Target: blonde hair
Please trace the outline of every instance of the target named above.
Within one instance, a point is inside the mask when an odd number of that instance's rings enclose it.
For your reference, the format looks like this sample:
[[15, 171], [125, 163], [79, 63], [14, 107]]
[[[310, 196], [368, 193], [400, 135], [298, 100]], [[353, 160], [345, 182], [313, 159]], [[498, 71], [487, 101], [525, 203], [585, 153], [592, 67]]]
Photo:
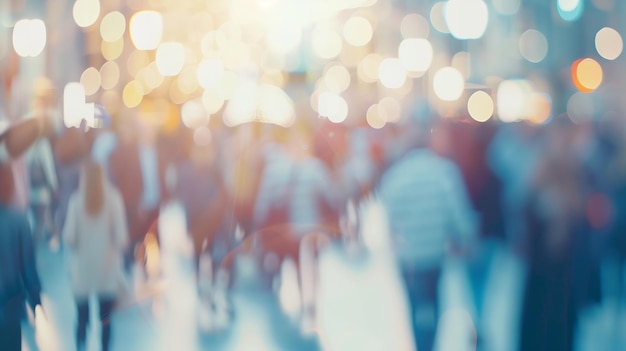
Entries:
[[86, 161], [84, 176], [84, 196], [85, 208], [88, 214], [94, 216], [100, 213], [104, 206], [105, 197], [104, 188], [104, 173], [101, 167], [96, 163], [91, 160]]

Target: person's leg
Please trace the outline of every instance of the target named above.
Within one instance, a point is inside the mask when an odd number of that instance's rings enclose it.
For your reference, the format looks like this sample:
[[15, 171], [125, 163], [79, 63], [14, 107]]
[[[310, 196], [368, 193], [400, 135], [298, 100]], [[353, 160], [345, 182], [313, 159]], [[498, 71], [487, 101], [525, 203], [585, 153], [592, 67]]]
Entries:
[[417, 272], [414, 276], [415, 281], [414, 300], [415, 311], [414, 316], [416, 332], [416, 341], [418, 350], [429, 351], [433, 350], [437, 327], [439, 307], [438, 288], [441, 272], [441, 268], [435, 268]]
[[409, 268], [403, 267], [401, 272], [406, 291], [409, 308], [411, 328], [414, 337], [414, 341], [415, 345], [419, 345], [418, 342], [418, 326], [416, 316], [418, 306], [419, 306], [417, 298], [416, 287], [416, 274], [414, 270]]
[[102, 326], [102, 334], [101, 332], [102, 340], [102, 351], [108, 351], [110, 347], [111, 329], [111, 316], [115, 303], [115, 299], [111, 298], [99, 298], [99, 302], [100, 318]]
[[89, 319], [89, 299], [82, 300], [78, 301], [77, 302], [78, 318], [78, 322], [76, 338], [77, 348], [79, 351], [83, 350], [86, 346], [86, 335], [87, 327]]

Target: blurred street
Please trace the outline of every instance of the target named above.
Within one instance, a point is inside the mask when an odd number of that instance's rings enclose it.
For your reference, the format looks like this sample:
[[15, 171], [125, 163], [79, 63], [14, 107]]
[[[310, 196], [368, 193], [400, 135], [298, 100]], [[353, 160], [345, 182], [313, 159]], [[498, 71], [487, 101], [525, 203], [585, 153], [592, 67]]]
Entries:
[[[197, 296], [190, 260], [180, 247], [164, 248], [167, 276], [152, 286], [143, 285], [144, 295], [141, 301], [114, 312], [112, 351], [147, 350], [169, 351], [173, 347], [187, 351], [205, 350], [246, 351], [300, 350], [304, 351], [383, 350], [393, 345], [395, 351], [413, 351], [405, 297], [389, 247], [387, 235], [382, 227], [370, 222], [364, 236], [365, 245], [370, 245], [367, 252], [351, 258], [337, 248], [328, 249], [321, 262], [320, 305], [319, 338], [301, 337], [297, 326], [282, 313], [276, 293], [253, 282], [237, 289], [233, 296], [235, 316], [233, 321], [224, 331], [196, 332], [197, 322], [206, 311]], [[482, 322], [478, 325], [464, 264], [459, 261], [447, 261], [441, 288], [443, 308], [437, 350], [446, 351], [472, 351], [476, 329], [480, 330], [481, 351], [516, 351], [521, 287], [523, 283], [524, 268], [518, 259], [504, 249], [498, 249], [491, 267]], [[71, 350], [73, 346], [73, 326], [75, 309], [62, 261], [63, 254], [42, 246], [39, 250], [39, 267], [43, 279], [44, 305], [53, 330], [40, 331], [41, 351]], [[609, 299], [605, 304], [587, 312], [581, 322], [576, 351], [626, 351], [626, 313], [615, 314], [617, 301]], [[99, 328], [90, 328], [88, 351], [98, 351]], [[98, 325], [97, 318], [92, 318], [92, 325]]]

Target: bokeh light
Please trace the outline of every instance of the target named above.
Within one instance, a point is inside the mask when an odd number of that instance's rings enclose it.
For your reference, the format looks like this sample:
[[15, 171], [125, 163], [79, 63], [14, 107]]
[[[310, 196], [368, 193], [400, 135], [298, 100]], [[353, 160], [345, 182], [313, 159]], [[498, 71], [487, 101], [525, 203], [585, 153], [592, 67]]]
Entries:
[[531, 112], [533, 90], [529, 82], [525, 80], [505, 80], [498, 85], [497, 92], [497, 98], [496, 103], [498, 116], [501, 121], [506, 122], [514, 122], [528, 118]]
[[532, 102], [532, 110], [529, 119], [531, 123], [539, 124], [543, 124], [550, 120], [551, 115], [552, 103], [550, 96], [548, 94], [538, 93], [534, 93], [531, 100]]
[[348, 114], [348, 105], [346, 101], [342, 97], [337, 94], [329, 92], [324, 92], [319, 95], [318, 100], [318, 112], [320, 116], [328, 118], [330, 122], [337, 123], [341, 123], [347, 118]]
[[267, 39], [268, 48], [272, 51], [278, 54], [286, 54], [295, 50], [302, 40], [302, 34], [301, 30], [289, 22], [279, 21], [272, 25], [268, 30]]
[[65, 126], [70, 128], [79, 126], [83, 118], [85, 110], [85, 103], [86, 95], [84, 87], [79, 82], [70, 82], [64, 87], [63, 98], [63, 117]]
[[133, 80], [128, 82], [124, 88], [122, 93], [122, 97], [124, 105], [129, 108], [133, 108], [139, 106], [143, 99], [143, 88], [140, 82]]
[[224, 74], [224, 66], [221, 60], [217, 59], [212, 59], [208, 60], [204, 60], [198, 65], [197, 72], [197, 79], [201, 87], [205, 89], [213, 88], [217, 87], [220, 83]]
[[595, 45], [596, 49], [600, 56], [608, 60], [614, 60], [618, 58], [621, 54], [623, 50], [623, 40], [619, 32], [612, 28], [608, 27], [605, 27], [598, 31], [595, 37]]
[[375, 129], [379, 129], [383, 128], [386, 124], [387, 122], [383, 115], [381, 115], [380, 111], [379, 106], [378, 104], [374, 104], [368, 108], [366, 115], [366, 120], [369, 126]]
[[522, 56], [528, 61], [534, 63], [538, 63], [542, 61], [546, 57], [548, 50], [548, 44], [547, 40], [544, 35], [540, 32], [533, 29], [529, 29], [522, 34], [519, 41], [519, 49]]
[[106, 90], [114, 89], [117, 85], [119, 81], [120, 77], [120, 71], [119, 67], [117, 63], [113, 61], [108, 61], [103, 64], [100, 69], [99, 74], [101, 78], [101, 87]]
[[120, 38], [113, 42], [101, 41], [101, 51], [102, 55], [105, 60], [115, 60], [120, 57], [124, 49], [124, 38]]
[[379, 71], [379, 67], [383, 60], [383, 57], [375, 53], [371, 53], [364, 57], [359, 63], [357, 67], [357, 72], [358, 76], [361, 81], [369, 83], [373, 83], [378, 81]]
[[371, 23], [366, 19], [362, 17], [351, 17], [345, 24], [343, 28], [343, 36], [347, 43], [353, 46], [363, 46], [369, 43], [372, 38], [373, 34], [373, 29]]
[[594, 91], [601, 85], [603, 78], [603, 72], [602, 68], [598, 62], [590, 58], [586, 58], [584, 59], [580, 59], [574, 62], [572, 66], [572, 79], [574, 84], [579, 91], [587, 93]]
[[448, 33], [450, 32], [446, 22], [445, 16], [444, 14], [445, 2], [442, 1], [435, 3], [432, 7], [429, 15], [430, 21], [433, 27], [439, 32], [444, 33]]
[[218, 112], [222, 108], [224, 104], [224, 99], [219, 92], [215, 89], [208, 89], [203, 92], [202, 97], [202, 102], [206, 110], [210, 114], [214, 114]]
[[407, 72], [402, 62], [400, 59], [392, 58], [387, 58], [382, 61], [379, 66], [378, 71], [378, 77], [382, 85], [388, 88], [393, 89], [397, 89], [403, 86], [407, 78]]
[[433, 89], [438, 98], [444, 101], [455, 101], [459, 99], [463, 93], [465, 83], [462, 74], [456, 69], [452, 67], [444, 67], [436, 72], [433, 79]]
[[24, 19], [16, 22], [13, 29], [13, 33], [12, 37], [14, 50], [20, 57], [36, 57], [43, 51], [46, 45], [47, 37], [46, 27], [43, 21], [39, 19]]
[[193, 129], [198, 128], [204, 126], [208, 123], [210, 116], [205, 110], [203, 104], [197, 101], [193, 100], [187, 102], [182, 105], [181, 110], [181, 118], [184, 125], [189, 128]]
[[573, 121], [577, 123], [582, 123], [590, 121], [594, 118], [594, 104], [591, 95], [580, 93], [574, 93], [569, 99], [567, 103], [567, 113], [570, 118]]
[[408, 72], [424, 72], [429, 69], [433, 60], [433, 48], [429, 41], [425, 39], [412, 38], [410, 39], [404, 39], [399, 46], [398, 57]]
[[93, 67], [89, 67], [81, 74], [80, 81], [81, 85], [83, 85], [86, 95], [89, 96], [95, 94], [100, 88], [101, 84], [101, 80], [100, 73], [97, 69]]
[[557, 0], [557, 9], [560, 16], [563, 20], [568, 21], [575, 21], [579, 19], [583, 12], [584, 8], [584, 2], [581, 0]]
[[342, 49], [342, 39], [337, 32], [328, 25], [318, 25], [314, 30], [312, 34], [312, 45], [314, 53], [319, 57], [323, 59], [331, 59], [339, 55]]
[[197, 71], [195, 66], [186, 66], [180, 73], [177, 78], [177, 83], [183, 93], [190, 95], [194, 94], [199, 87], [200, 87], [199, 83], [197, 79]]
[[467, 107], [470, 116], [475, 120], [479, 122], [485, 122], [491, 118], [494, 112], [494, 104], [492, 99], [490, 95], [483, 91], [478, 91], [473, 93], [468, 100]]
[[100, 23], [100, 33], [103, 41], [114, 42], [122, 38], [125, 32], [126, 28], [126, 19], [123, 14], [118, 11], [114, 11], [109, 13], [103, 17]]
[[135, 47], [139, 50], [152, 50], [156, 49], [161, 41], [163, 33], [163, 17], [159, 12], [153, 11], [139, 11], [131, 17], [129, 25], [130, 37]]
[[290, 97], [281, 89], [272, 85], [264, 84], [259, 88], [259, 95], [257, 103], [258, 109], [261, 113], [261, 122], [279, 125], [284, 127], [288, 127], [292, 125], [295, 119], [295, 107]]
[[335, 93], [339, 93], [343, 92], [348, 89], [350, 85], [351, 79], [350, 73], [346, 67], [341, 65], [334, 65], [327, 69], [324, 75], [324, 81], [325, 85], [330, 91]]
[[73, 17], [76, 24], [80, 27], [84, 28], [88, 27], [92, 25], [98, 20], [100, 13], [101, 8], [99, 0], [77, 0], [74, 4], [72, 9]]
[[387, 122], [395, 123], [399, 121], [401, 117], [402, 113], [402, 108], [399, 101], [392, 97], [383, 97], [378, 104], [379, 113], [383, 120]]
[[407, 14], [403, 19], [401, 23], [400, 28], [402, 36], [406, 39], [413, 38], [418, 38], [425, 39], [429, 36], [430, 26], [427, 19], [419, 14], [413, 13], [411, 14]]
[[483, 36], [488, 24], [489, 14], [487, 6], [482, 0], [450, 0], [445, 4], [444, 13], [444, 17], [448, 28], [452, 36], [458, 39], [464, 40], [469, 39], [477, 39]]
[[180, 73], [185, 62], [185, 52], [184, 47], [181, 43], [175, 42], [164, 42], [159, 45], [156, 52], [156, 64], [159, 71], [163, 76], [174, 76]]

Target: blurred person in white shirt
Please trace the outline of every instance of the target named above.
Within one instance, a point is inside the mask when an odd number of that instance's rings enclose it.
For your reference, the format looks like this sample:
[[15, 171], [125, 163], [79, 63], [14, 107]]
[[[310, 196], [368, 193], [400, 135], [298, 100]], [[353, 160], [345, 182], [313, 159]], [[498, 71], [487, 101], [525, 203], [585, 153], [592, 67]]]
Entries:
[[383, 174], [379, 187], [379, 195], [388, 215], [393, 244], [406, 286], [410, 303], [415, 339], [418, 349], [424, 351], [432, 351], [438, 318], [438, 287], [444, 260], [452, 247], [469, 247], [475, 236], [477, 227], [476, 218], [470, 203], [460, 171], [454, 163], [436, 154], [431, 148], [436, 138], [431, 138], [431, 122], [410, 119], [403, 128], [404, 139], [411, 148]]

